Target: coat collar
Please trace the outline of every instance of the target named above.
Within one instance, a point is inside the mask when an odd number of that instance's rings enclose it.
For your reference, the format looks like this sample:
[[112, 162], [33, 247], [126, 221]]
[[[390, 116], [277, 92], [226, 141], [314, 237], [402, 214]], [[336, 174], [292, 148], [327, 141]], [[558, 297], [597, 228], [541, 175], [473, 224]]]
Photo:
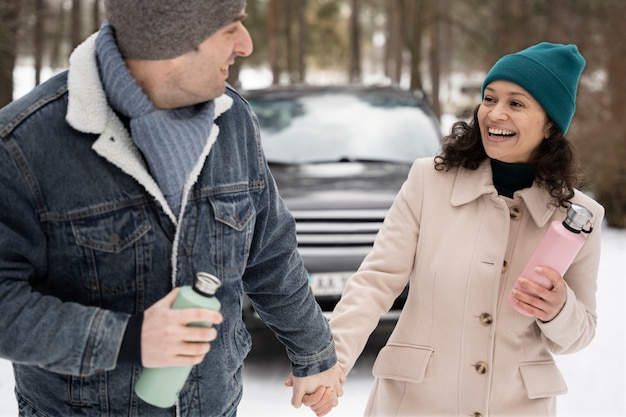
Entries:
[[[109, 106], [99, 75], [95, 45], [95, 41], [98, 33], [94, 33], [75, 49], [69, 60], [68, 83], [69, 96], [68, 101], [68, 109], [66, 117], [67, 122], [75, 129], [87, 133], [101, 134], [113, 118], [117, 119], [113, 110]], [[225, 94], [215, 99], [215, 119], [232, 107], [233, 100]]]
[[[100, 135], [92, 147], [95, 152], [134, 178], [160, 203], [166, 213], [175, 224], [177, 221], [157, 183], [151, 175], [145, 162], [127, 130], [108, 103], [100, 78], [97, 61], [95, 43], [97, 32], [77, 47], [71, 56], [68, 74], [68, 105], [66, 120], [74, 129], [86, 133]], [[185, 194], [195, 182], [202, 168], [213, 143], [218, 139], [219, 127], [214, 125], [203, 152], [184, 187]], [[215, 113], [214, 120], [231, 108], [234, 100], [225, 94], [215, 99]]]
[[[499, 196], [493, 183], [491, 166], [488, 159], [475, 170], [458, 168], [454, 182], [450, 201], [452, 206], [461, 206], [474, 201], [484, 196], [493, 200], [505, 198]], [[521, 200], [527, 208], [537, 226], [541, 227], [545, 226], [552, 217], [557, 208], [550, 204], [551, 198], [545, 189], [540, 188], [535, 181], [531, 187], [516, 192], [514, 196], [514, 200]]]

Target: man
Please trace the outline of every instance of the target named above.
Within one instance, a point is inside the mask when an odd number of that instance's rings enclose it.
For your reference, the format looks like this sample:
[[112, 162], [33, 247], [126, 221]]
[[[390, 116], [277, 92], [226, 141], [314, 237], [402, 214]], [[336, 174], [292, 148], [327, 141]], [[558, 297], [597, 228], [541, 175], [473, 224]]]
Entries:
[[[245, 101], [225, 83], [230, 64], [252, 52], [252, 41], [241, 20], [245, 17], [245, 0], [189, 0], [181, 3], [164, 0], [106, 0], [107, 22], [72, 53], [69, 69], [0, 111], [0, 356], [13, 361], [20, 415], [57, 416], [85, 415], [188, 416], [234, 416], [242, 393], [242, 365], [252, 343], [241, 319], [242, 296], [247, 292], [257, 312], [284, 344], [292, 364], [294, 407], [306, 401], [319, 416], [337, 404], [345, 378], [337, 364], [330, 330], [308, 287], [307, 274], [296, 249], [295, 224], [279, 196], [261, 149], [256, 119]], [[143, 367], [165, 367], [195, 364], [174, 408], [157, 408], [140, 400], [132, 389]], [[199, 271], [209, 272], [223, 281], [217, 293], [222, 314], [202, 309], [171, 310], [179, 286], [190, 284]], [[186, 327], [189, 322], [214, 322], [214, 328]]]

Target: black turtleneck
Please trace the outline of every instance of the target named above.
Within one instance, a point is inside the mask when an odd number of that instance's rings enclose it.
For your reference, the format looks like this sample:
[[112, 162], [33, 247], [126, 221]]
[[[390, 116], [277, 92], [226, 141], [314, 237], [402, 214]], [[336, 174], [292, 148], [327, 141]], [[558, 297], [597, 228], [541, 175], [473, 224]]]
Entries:
[[493, 159], [491, 159], [491, 165], [494, 185], [500, 195], [512, 198], [514, 193], [519, 190], [530, 187], [534, 181], [534, 177], [531, 165], [523, 163], [508, 163]]

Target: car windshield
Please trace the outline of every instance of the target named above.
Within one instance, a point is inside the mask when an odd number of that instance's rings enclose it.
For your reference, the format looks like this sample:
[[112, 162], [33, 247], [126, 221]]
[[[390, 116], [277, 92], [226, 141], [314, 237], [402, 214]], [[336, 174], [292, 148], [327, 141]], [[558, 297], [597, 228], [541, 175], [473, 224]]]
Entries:
[[264, 150], [269, 162], [285, 164], [319, 163], [345, 161], [381, 161], [410, 163], [419, 157], [434, 155], [438, 151], [440, 140], [437, 127], [426, 113], [412, 101], [401, 98], [380, 97], [376, 98], [369, 97], [365, 98], [350, 94], [324, 94], [298, 97], [294, 99], [249, 100], [259, 120]]

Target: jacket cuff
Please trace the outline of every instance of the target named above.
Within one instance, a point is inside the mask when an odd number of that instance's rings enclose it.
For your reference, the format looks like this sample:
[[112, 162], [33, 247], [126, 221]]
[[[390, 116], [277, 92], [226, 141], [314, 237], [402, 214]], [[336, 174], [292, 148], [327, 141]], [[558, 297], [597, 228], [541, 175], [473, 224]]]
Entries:
[[307, 356], [298, 356], [288, 351], [289, 358], [292, 363], [292, 372], [295, 377], [305, 377], [323, 372], [333, 367], [337, 362], [337, 358], [334, 343], [332, 340], [330, 345], [319, 354]]

